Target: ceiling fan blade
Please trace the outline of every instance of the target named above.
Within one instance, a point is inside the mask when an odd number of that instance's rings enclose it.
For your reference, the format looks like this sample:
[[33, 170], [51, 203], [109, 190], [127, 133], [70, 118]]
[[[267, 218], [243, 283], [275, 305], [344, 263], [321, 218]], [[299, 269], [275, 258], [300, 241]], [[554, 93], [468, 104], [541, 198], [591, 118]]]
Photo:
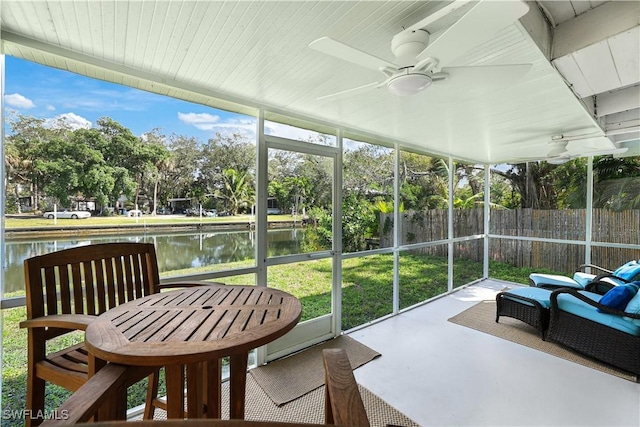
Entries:
[[420, 53], [416, 59], [420, 60], [429, 57], [436, 58], [441, 66], [445, 66], [473, 48], [489, 40], [500, 30], [512, 24], [529, 11], [529, 6], [521, 1], [490, 1], [484, 0], [476, 4], [463, 16], [446, 30], [436, 40], [431, 40], [427, 48]]
[[469, 3], [472, 0], [456, 0], [435, 12], [403, 30], [403, 32], [412, 32], [417, 30], [424, 29], [435, 22], [441, 19], [463, 6]]
[[626, 147], [622, 148], [616, 148], [600, 150], [597, 150], [586, 152], [581, 153], [578, 155], [582, 157], [587, 156], [612, 155], [615, 154], [622, 154], [628, 151], [629, 147]]
[[392, 63], [335, 40], [328, 37], [323, 37], [310, 43], [309, 47], [317, 51], [343, 60], [378, 72], [382, 68], [388, 67], [397, 69], [396, 65]]
[[444, 67], [441, 71], [449, 74], [449, 76], [454, 84], [464, 85], [469, 84], [474, 85], [478, 84], [489, 85], [506, 85], [514, 83], [526, 75], [531, 68], [533, 64], [518, 64], [514, 65], [481, 66], [459, 67]]
[[356, 94], [362, 92], [371, 88], [380, 87], [382, 86], [384, 82], [374, 82], [368, 84], [353, 88], [348, 89], [330, 94], [322, 96], [317, 98], [317, 100], [323, 100], [329, 98], [334, 98], [339, 97], [343, 95], [350, 94]]

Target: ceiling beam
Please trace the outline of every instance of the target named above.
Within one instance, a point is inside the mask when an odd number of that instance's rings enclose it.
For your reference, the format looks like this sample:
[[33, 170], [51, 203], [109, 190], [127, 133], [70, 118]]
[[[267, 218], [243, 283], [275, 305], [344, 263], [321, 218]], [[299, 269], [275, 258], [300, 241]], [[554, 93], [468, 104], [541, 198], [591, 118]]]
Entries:
[[602, 117], [608, 115], [624, 111], [636, 109], [640, 107], [640, 86], [633, 86], [612, 92], [603, 93], [596, 96], [596, 113], [598, 117]]
[[573, 19], [559, 24], [554, 30], [552, 49], [552, 60], [572, 53], [611, 37], [634, 28], [640, 24], [640, 2], [634, 1], [610, 1], [586, 12]]

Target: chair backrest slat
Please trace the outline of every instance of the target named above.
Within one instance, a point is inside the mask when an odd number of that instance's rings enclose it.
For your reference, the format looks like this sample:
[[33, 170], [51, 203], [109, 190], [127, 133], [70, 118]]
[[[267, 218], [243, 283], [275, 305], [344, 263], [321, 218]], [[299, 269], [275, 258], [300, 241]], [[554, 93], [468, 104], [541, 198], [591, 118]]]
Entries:
[[113, 269], [113, 258], [108, 258], [104, 260], [105, 278], [104, 276], [108, 308], [107, 309], [115, 307], [117, 304], [117, 285], [114, 280]]
[[54, 267], [45, 269], [44, 274], [45, 278], [46, 300], [46, 314], [57, 314], [57, 298], [56, 296], [57, 292], [55, 275], [56, 273]]
[[141, 275], [141, 271], [140, 258], [137, 256], [132, 256], [132, 263], [134, 271], [134, 275], [132, 276], [134, 280], [134, 286], [136, 290], [136, 298], [140, 298], [144, 296], [143, 288], [144, 290], [144, 284]]
[[35, 257], [25, 260], [25, 278], [27, 289], [27, 317], [31, 318], [60, 312], [97, 315], [119, 304], [156, 292], [159, 281], [155, 249], [152, 243], [106, 243], [67, 249]]
[[125, 274], [124, 278], [126, 286], [129, 291], [129, 300], [137, 298], [137, 292], [135, 285], [135, 281], [133, 280], [133, 276], [132, 261], [130, 256], [128, 256], [123, 258], [124, 264], [123, 266]]
[[93, 275], [94, 273], [94, 281], [96, 289], [97, 296], [98, 310], [101, 314], [107, 310], [106, 299], [106, 293], [104, 277], [104, 260], [97, 260], [93, 262], [94, 264]]
[[60, 293], [60, 298], [62, 310], [62, 313], [67, 314], [72, 313], [72, 309], [71, 302], [72, 299], [71, 288], [68, 276], [68, 270], [65, 266], [61, 266], [58, 270], [59, 277]]
[[86, 313], [92, 315], [99, 314], [99, 312], [96, 308], [96, 284], [94, 280], [93, 269], [93, 264], [92, 260], [87, 262], [83, 262], [80, 266], [83, 273], [81, 277], [84, 284], [83, 288], [84, 287], [86, 294], [85, 302], [86, 306]]
[[76, 262], [71, 264], [65, 265], [61, 268], [67, 269], [69, 266], [71, 271], [71, 276], [68, 280], [72, 283], [73, 289], [73, 300], [74, 312], [79, 314], [86, 313], [84, 301], [85, 295], [83, 291], [82, 280], [80, 272], [80, 266]]

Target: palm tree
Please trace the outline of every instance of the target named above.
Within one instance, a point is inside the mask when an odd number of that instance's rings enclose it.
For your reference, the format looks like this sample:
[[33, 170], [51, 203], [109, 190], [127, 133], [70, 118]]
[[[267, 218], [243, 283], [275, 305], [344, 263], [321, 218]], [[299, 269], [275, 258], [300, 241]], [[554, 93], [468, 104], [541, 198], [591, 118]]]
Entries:
[[229, 207], [233, 215], [237, 215], [240, 208], [252, 204], [254, 194], [254, 190], [247, 172], [240, 172], [234, 169], [227, 169], [223, 171], [223, 187], [220, 191], [219, 197], [223, 198], [229, 203]]

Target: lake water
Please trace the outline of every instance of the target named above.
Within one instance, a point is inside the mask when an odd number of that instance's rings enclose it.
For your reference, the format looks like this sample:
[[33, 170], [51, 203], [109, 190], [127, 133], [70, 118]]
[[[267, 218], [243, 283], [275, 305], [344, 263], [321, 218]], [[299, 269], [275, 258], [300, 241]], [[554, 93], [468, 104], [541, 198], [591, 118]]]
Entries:
[[[19, 291], [24, 293], [24, 282], [23, 261], [31, 257], [71, 247], [108, 242], [146, 242], [155, 244], [160, 272], [165, 272], [211, 265], [216, 270], [224, 269], [226, 264], [236, 262], [253, 260], [255, 255], [255, 231], [241, 231], [153, 233], [149, 232], [134, 234], [100, 235], [80, 237], [76, 236], [56, 238], [11, 240], [5, 240], [4, 281], [4, 294]], [[268, 230], [268, 256], [288, 255], [302, 252], [300, 245], [305, 230], [295, 229]]]

